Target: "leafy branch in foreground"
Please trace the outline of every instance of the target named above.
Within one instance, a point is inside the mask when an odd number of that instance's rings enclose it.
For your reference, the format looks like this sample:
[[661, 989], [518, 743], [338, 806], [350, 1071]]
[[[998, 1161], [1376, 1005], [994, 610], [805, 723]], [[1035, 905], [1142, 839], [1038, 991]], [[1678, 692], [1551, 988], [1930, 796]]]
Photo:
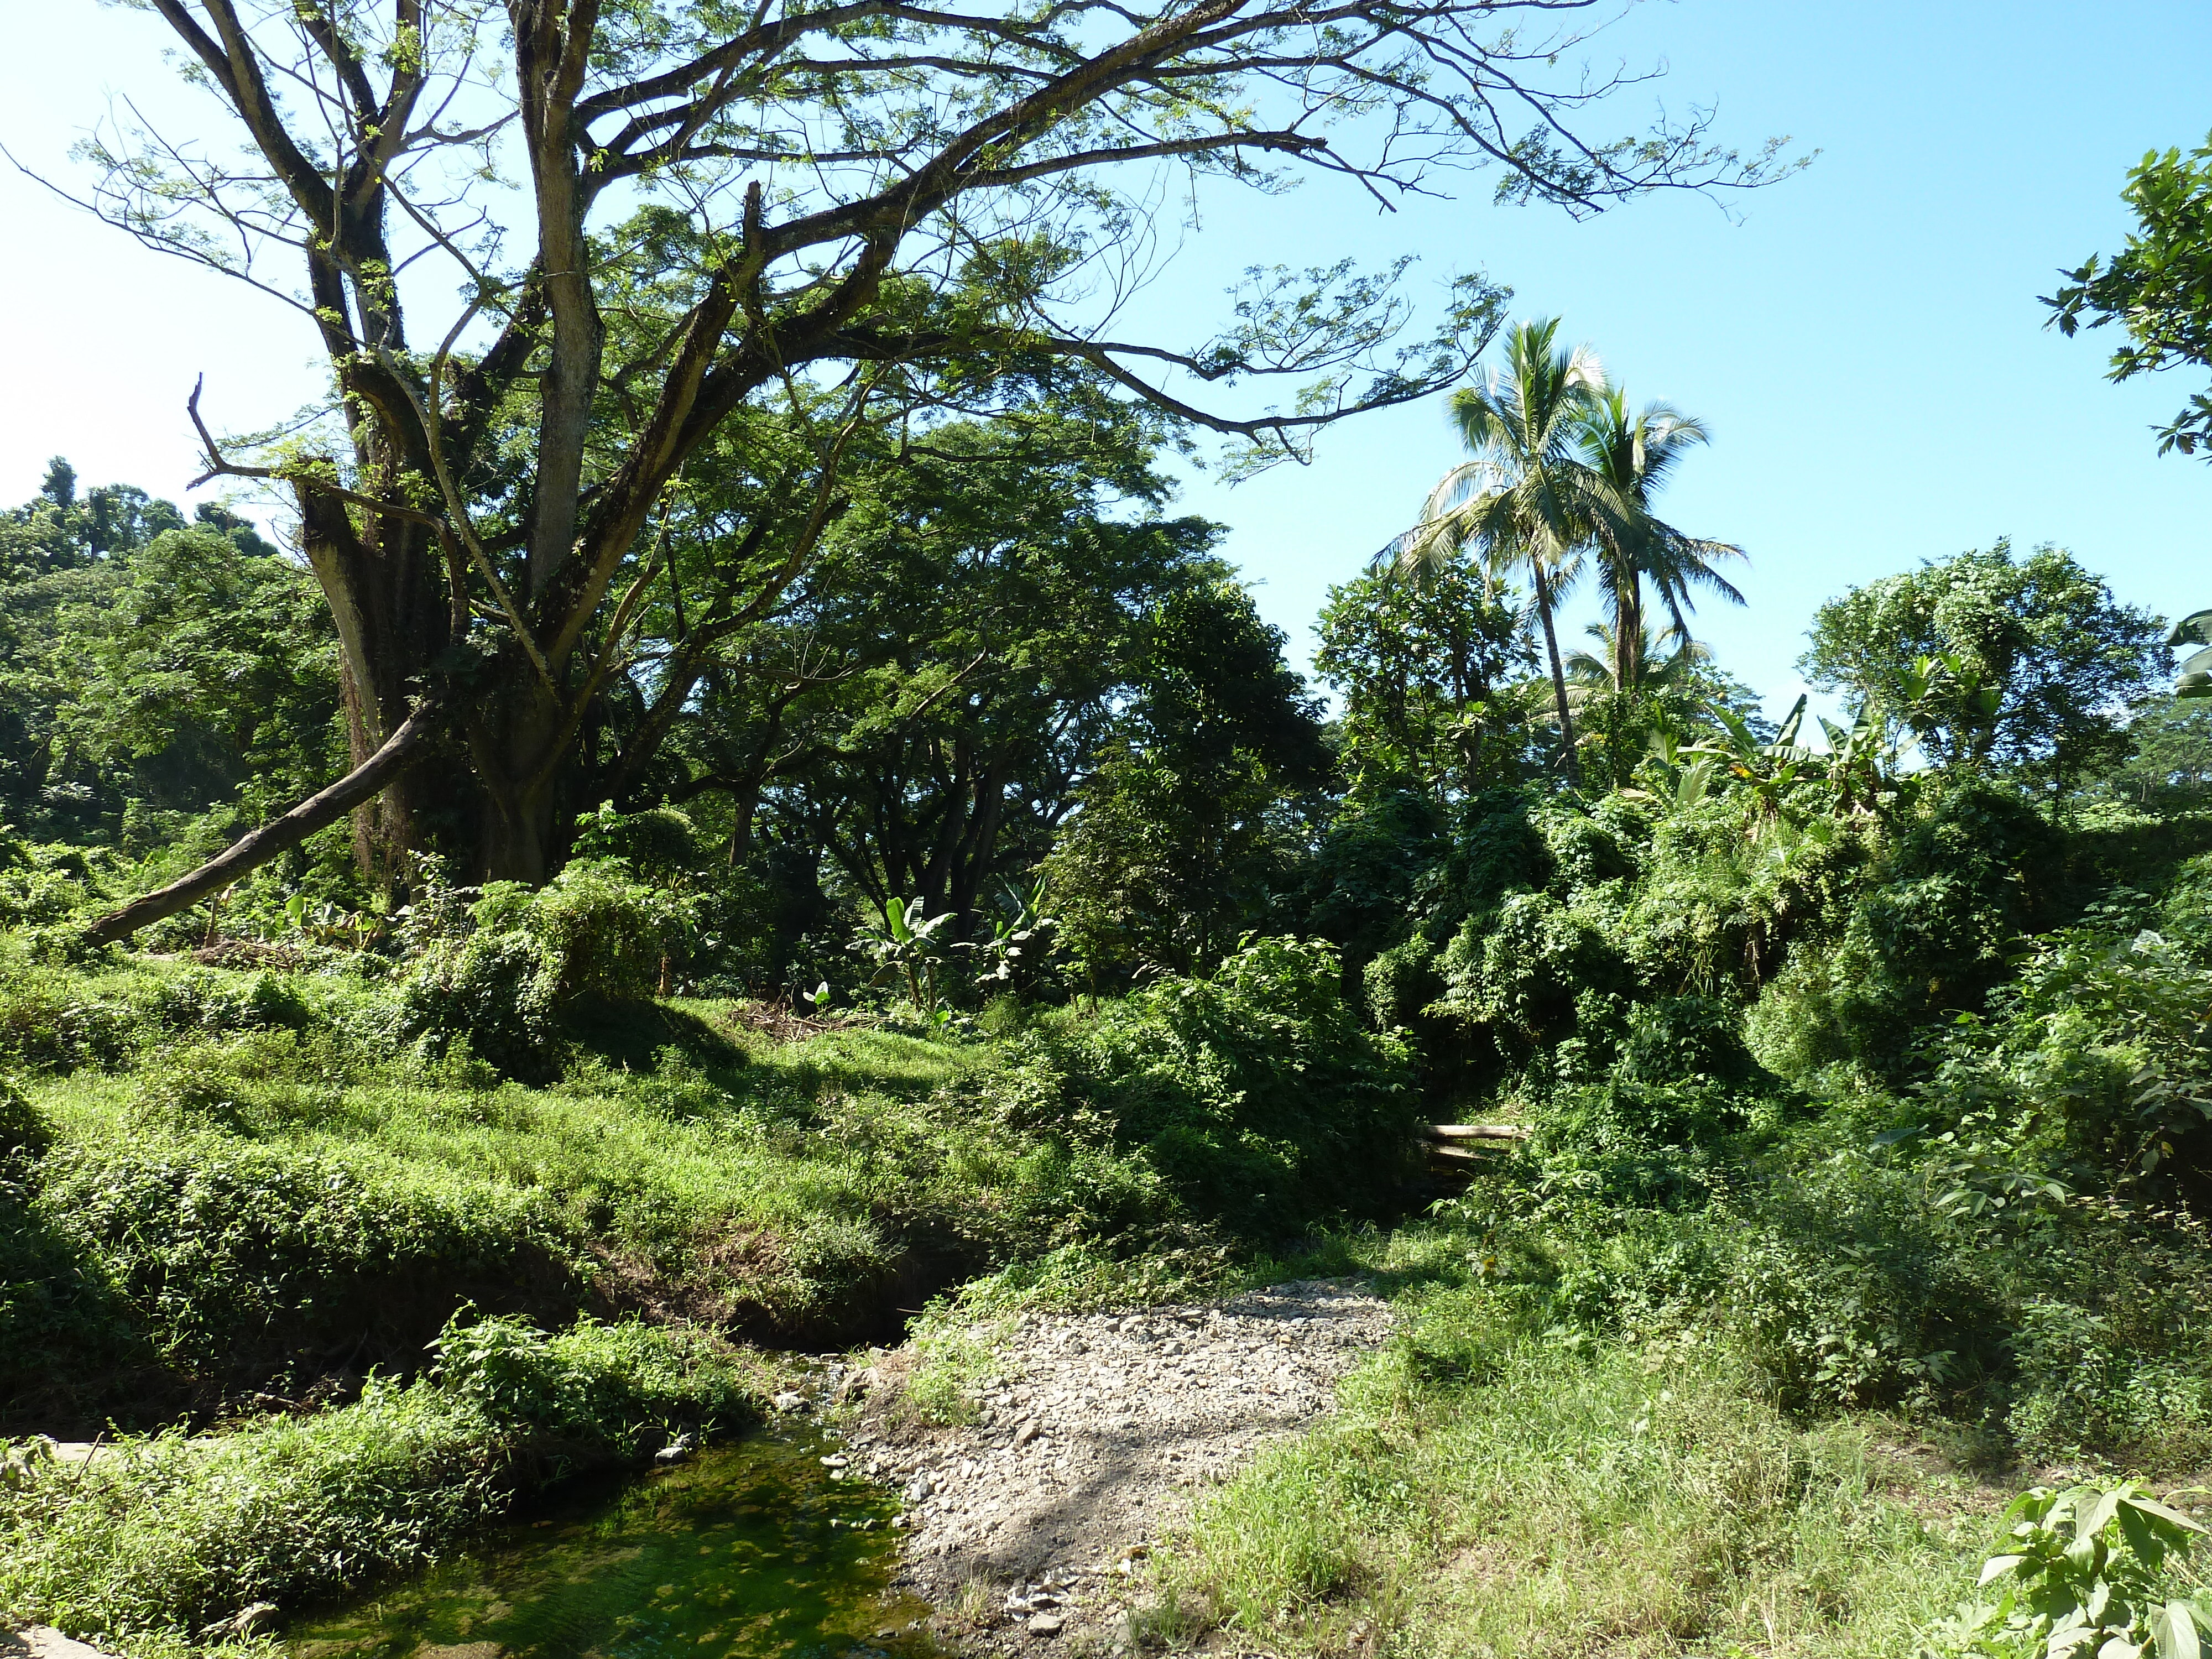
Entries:
[[1923, 1654], [2017, 1659], [2045, 1655], [2049, 1659], [2136, 1659], [2146, 1653], [2160, 1659], [2198, 1659], [2201, 1632], [2212, 1620], [2197, 1596], [2174, 1593], [2191, 1547], [2203, 1528], [2131, 1482], [2109, 1490], [2089, 1486], [2033, 1489], [2015, 1501], [2008, 1515], [2016, 1517], [2004, 1547], [1984, 1564], [1979, 1585], [1998, 1587], [1996, 1601], [1969, 1607], [1936, 1630]]
[[[2093, 328], [2120, 321], [2128, 338], [2111, 356], [2107, 377], [2116, 381], [2179, 365], [2212, 366], [2212, 141], [2185, 155], [2177, 148], [2148, 152], [2130, 172], [2122, 194], [2138, 222], [2122, 251], [2107, 260], [2095, 254], [2066, 275], [2066, 284], [2041, 301], [2054, 311], [2049, 323], [2070, 337], [2085, 324]], [[2176, 449], [2188, 456], [2204, 445], [2212, 461], [2212, 392], [2197, 392], [2181, 412], [2158, 431], [2160, 454]]]

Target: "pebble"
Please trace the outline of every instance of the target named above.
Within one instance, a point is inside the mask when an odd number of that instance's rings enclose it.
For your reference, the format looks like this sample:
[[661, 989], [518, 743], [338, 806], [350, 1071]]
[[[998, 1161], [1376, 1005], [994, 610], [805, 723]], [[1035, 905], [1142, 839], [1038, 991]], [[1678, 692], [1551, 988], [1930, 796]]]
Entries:
[[964, 1429], [898, 1428], [894, 1414], [861, 1425], [852, 1443], [872, 1449], [870, 1473], [906, 1485], [902, 1581], [943, 1608], [955, 1605], [963, 1587], [979, 1581], [1009, 1590], [995, 1619], [1012, 1621], [1010, 1639], [1060, 1635], [1081, 1650], [1127, 1645], [1127, 1603], [1150, 1540], [1185, 1517], [1202, 1486], [1227, 1479], [1261, 1443], [1296, 1433], [1329, 1407], [1334, 1384], [1389, 1335], [1392, 1317], [1383, 1304], [1357, 1282], [1312, 1280], [1283, 1285], [1210, 1304], [1102, 1316], [1022, 1315], [996, 1347], [994, 1369], [977, 1391], [978, 1423]]

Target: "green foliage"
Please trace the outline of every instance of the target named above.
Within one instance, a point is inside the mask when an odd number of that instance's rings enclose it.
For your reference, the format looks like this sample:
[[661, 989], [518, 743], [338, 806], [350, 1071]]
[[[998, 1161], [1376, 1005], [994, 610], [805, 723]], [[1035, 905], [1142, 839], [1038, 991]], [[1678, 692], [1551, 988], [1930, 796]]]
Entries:
[[1081, 810], [1063, 831], [1044, 868], [1060, 922], [1059, 939], [1081, 981], [1097, 989], [1119, 988], [1148, 972], [1204, 973], [1245, 930], [1265, 922], [1277, 896], [1297, 882], [1298, 837], [1280, 785], [1255, 757], [1235, 753], [1194, 780], [1169, 764], [1133, 751], [1109, 753], [1083, 787]]
[[1425, 869], [1434, 865], [1448, 848], [1445, 814], [1430, 797], [1410, 790], [1395, 790], [1372, 796], [1354, 792], [1332, 820], [1306, 875], [1307, 928], [1340, 946], [1349, 970], [1364, 970], [1371, 957], [1394, 945], [1411, 924], [1417, 881]]
[[[2115, 380], [2180, 365], [2212, 366], [2212, 144], [2188, 152], [2149, 150], [2129, 173], [2122, 195], [2137, 221], [2122, 251], [2102, 263], [2096, 254], [2068, 275], [2067, 283], [2043, 302], [2054, 309], [2051, 323], [2070, 337], [2085, 320], [2093, 328], [2119, 320], [2128, 337], [2111, 357], [2108, 377]], [[2190, 455], [2212, 434], [2212, 393], [2198, 393], [2176, 418], [2160, 431], [2160, 453], [2176, 448]]]
[[1209, 979], [1162, 980], [1117, 1004], [1103, 1004], [1064, 1053], [1078, 1085], [1110, 1121], [1120, 1143], [1135, 1146], [1179, 1201], [1248, 1237], [1291, 1234], [1319, 1215], [1380, 1213], [1405, 1168], [1416, 1103], [1403, 1049], [1394, 1037], [1370, 1035], [1344, 997], [1336, 955], [1321, 943], [1278, 939], [1249, 941]]
[[1940, 1656], [1990, 1656], [1991, 1659], [2133, 1659], [2146, 1653], [2158, 1659], [2196, 1659], [2201, 1629], [2212, 1624], [2203, 1603], [2178, 1591], [2178, 1574], [2203, 1528], [2133, 1482], [2115, 1487], [2033, 1488], [2007, 1511], [2014, 1521], [2004, 1549], [1985, 1561], [1980, 1587], [1998, 1586], [1996, 1601], [1967, 1609], [1936, 1630], [1928, 1650]]
[[1554, 1044], [1575, 1030], [1582, 1000], [1591, 992], [1601, 996], [1623, 984], [1622, 967], [1595, 919], [1543, 891], [1510, 894], [1492, 915], [1469, 918], [1446, 948], [1440, 963], [1446, 987], [1438, 1010], [1516, 1040], [1528, 1048]]
[[669, 957], [682, 955], [688, 915], [666, 890], [635, 880], [623, 864], [578, 860], [534, 892], [513, 883], [491, 884], [467, 907], [465, 918], [441, 922], [402, 986], [403, 1029], [446, 1042], [465, 1036], [477, 1055], [519, 1076], [549, 1075], [565, 1019], [580, 1008], [640, 1003], [663, 984]]
[[244, 520], [210, 502], [188, 528], [176, 507], [128, 486], [104, 486], [79, 500], [72, 471], [58, 459], [40, 497], [0, 519], [0, 637], [7, 663], [0, 676], [0, 809], [44, 833], [114, 836], [127, 818], [208, 811], [264, 813], [323, 783], [343, 753], [333, 628], [311, 574], [264, 542]]
[[[208, 1065], [204, 1056], [144, 1079], [136, 1107], [112, 1139], [65, 1140], [41, 1159], [31, 1218], [94, 1274], [104, 1294], [121, 1300], [161, 1364], [187, 1377], [219, 1378], [235, 1360], [267, 1364], [270, 1354], [392, 1323], [403, 1336], [409, 1307], [434, 1302], [438, 1287], [489, 1280], [521, 1285], [534, 1279], [559, 1282], [558, 1231], [540, 1194], [480, 1181], [440, 1179], [365, 1147], [322, 1149], [248, 1138], [237, 1131], [252, 1127], [240, 1079]], [[21, 1387], [28, 1370], [20, 1350], [6, 1364]]]
[[655, 1449], [677, 1426], [734, 1428], [758, 1413], [758, 1383], [706, 1340], [632, 1324], [581, 1323], [551, 1336], [515, 1320], [453, 1321], [441, 1339], [436, 1370], [405, 1386], [372, 1377], [357, 1402], [300, 1419], [272, 1418], [203, 1442], [177, 1432], [115, 1440], [101, 1459], [82, 1469], [34, 1463], [27, 1479], [0, 1491], [0, 1606], [14, 1617], [137, 1645], [204, 1641], [208, 1626], [260, 1602], [287, 1608], [319, 1594], [428, 1563], [520, 1488], [594, 1465], [624, 1462]]
[[1869, 872], [1827, 943], [1796, 954], [1766, 991], [1748, 1026], [1752, 1046], [1765, 1064], [1788, 1076], [1808, 1078], [1824, 1066], [1849, 1061], [1895, 1077], [1910, 1061], [1917, 1033], [1929, 1019], [1978, 1011], [1990, 988], [2007, 976], [2021, 936], [2051, 917], [2065, 894], [2063, 842], [2024, 799], [2002, 789], [1966, 781], [1940, 791], [1903, 823]]
[[[1128, 732], [1132, 704], [1160, 675], [1163, 625], [1176, 594], [1212, 587], [1228, 573], [1210, 554], [1218, 527], [1164, 514], [1170, 486], [1153, 466], [1160, 423], [1089, 380], [1069, 376], [1018, 422], [951, 421], [911, 447], [881, 429], [858, 433], [840, 477], [852, 503], [825, 537], [817, 574], [784, 607], [736, 637], [672, 731], [669, 757], [702, 787], [691, 808], [701, 825], [727, 823], [731, 854], [784, 909], [764, 978], [771, 984], [795, 967], [809, 988], [830, 963], [801, 965], [800, 934], [849, 932], [840, 904], [879, 911], [888, 896], [922, 896], [928, 914], [955, 913], [960, 931], [1002, 884], [1026, 885], [1103, 742]], [[1249, 663], [1266, 685], [1280, 664]], [[826, 871], [835, 896], [815, 885]]]
[[1122, 988], [1145, 972], [1206, 973], [1243, 933], [1267, 925], [1279, 897], [1296, 887], [1312, 795], [1331, 769], [1315, 709], [1300, 678], [1282, 662], [1282, 631], [1261, 622], [1249, 594], [1226, 578], [1170, 595], [1153, 617], [1144, 685], [1121, 733], [1105, 745], [1042, 869], [1060, 915], [1059, 941], [1092, 990]]
[[[2062, 550], [2044, 545], [2021, 559], [2002, 540], [1987, 551], [1970, 551], [1867, 585], [1820, 607], [1801, 666], [1814, 686], [1843, 690], [1897, 731], [1908, 728], [1938, 765], [2010, 769], [2057, 798], [2126, 754], [2125, 708], [2149, 696], [2164, 673], [2160, 628], [2153, 617], [2115, 602], [2106, 585]], [[1928, 664], [1955, 664], [1931, 683]]]
[[2177, 699], [2163, 705], [2154, 704], [2137, 713], [2128, 726], [2134, 752], [2097, 781], [2096, 790], [2147, 808], [2170, 812], [2200, 809], [2212, 803], [2212, 704], [2202, 699]]
[[1458, 560], [1405, 580], [1390, 574], [1368, 574], [1328, 591], [1318, 623], [1315, 669], [1344, 700], [1339, 735], [1356, 803], [1370, 793], [1409, 789], [1443, 794], [1467, 794], [1517, 781], [1523, 766], [1528, 698], [1512, 674], [1534, 661], [1527, 614], [1498, 595], [1470, 563]]

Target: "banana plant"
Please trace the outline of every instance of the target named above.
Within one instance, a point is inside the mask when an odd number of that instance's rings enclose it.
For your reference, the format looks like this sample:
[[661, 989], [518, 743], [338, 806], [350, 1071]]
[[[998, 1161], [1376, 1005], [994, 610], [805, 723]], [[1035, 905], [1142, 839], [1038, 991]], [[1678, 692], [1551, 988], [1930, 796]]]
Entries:
[[1662, 787], [1656, 790], [1631, 788], [1621, 792], [1633, 798], [1661, 800], [1680, 811], [1698, 805], [1711, 794], [1719, 769], [1715, 756], [1683, 745], [1680, 731], [1669, 724], [1661, 724], [1654, 728], [1648, 740], [1650, 775]]
[[383, 927], [383, 919], [366, 910], [345, 911], [327, 901], [311, 906], [306, 895], [295, 893], [287, 900], [283, 913], [295, 931], [318, 944], [333, 945], [349, 940], [356, 951], [364, 950]]
[[2002, 688], [1985, 681], [1981, 665], [1959, 652], [1920, 655], [1904, 676], [1904, 704], [1899, 714], [1923, 745], [1935, 732], [1948, 726], [1969, 727], [1980, 734], [1969, 753], [1978, 761], [1994, 737], [1996, 716], [2002, 700]]
[[952, 948], [973, 951], [977, 957], [979, 979], [986, 982], [1005, 982], [1013, 978], [1014, 964], [1034, 938], [1055, 924], [1055, 919], [1045, 915], [1046, 881], [1041, 877], [1025, 897], [1009, 885], [1004, 889], [1003, 903], [995, 914], [986, 917], [993, 929], [990, 938], [959, 942]]
[[1897, 756], [1894, 744], [1887, 740], [1872, 704], [1862, 708], [1848, 730], [1823, 716], [1819, 719], [1829, 746], [1826, 757], [1826, 781], [1834, 794], [1833, 810], [1838, 817], [1875, 812], [1884, 793], [1895, 793], [1900, 782], [1895, 771]]
[[1723, 707], [1706, 710], [1718, 729], [1694, 743], [1684, 743], [1677, 728], [1662, 725], [1650, 737], [1651, 769], [1663, 789], [1635, 792], [1687, 808], [1723, 787], [1748, 790], [1757, 808], [1751, 833], [1756, 840], [1780, 820], [1784, 802], [1808, 785], [1826, 789], [1836, 817], [1875, 811], [1884, 796], [1898, 789], [1895, 747], [1886, 740], [1881, 721], [1870, 708], [1862, 708], [1849, 728], [1818, 716], [1828, 747], [1823, 752], [1801, 741], [1808, 700], [1801, 695], [1771, 740], [1762, 740], [1741, 715]]
[[869, 954], [880, 964], [875, 983], [894, 976], [903, 980], [910, 1003], [922, 1011], [933, 1026], [942, 1024], [937, 970], [944, 951], [936, 936], [951, 920], [954, 913], [947, 910], [934, 917], [926, 917], [926, 900], [920, 896], [903, 901], [894, 896], [884, 900], [879, 927], [871, 917], [866, 944]]
[[2182, 619], [2175, 627], [2168, 640], [2169, 646], [2177, 647], [2193, 643], [2204, 647], [2197, 651], [2181, 663], [2173, 695], [2183, 699], [2212, 698], [2212, 609], [2200, 610]]
[[1712, 705], [1706, 709], [1720, 731], [1679, 750], [1682, 755], [1705, 758], [1722, 775], [1734, 781], [1735, 787], [1749, 792], [1755, 807], [1751, 833], [1754, 839], [1780, 817], [1783, 802], [1808, 774], [1814, 753], [1796, 741], [1806, 712], [1807, 698], [1802, 694], [1771, 740], [1762, 741], [1743, 717], [1725, 707]]

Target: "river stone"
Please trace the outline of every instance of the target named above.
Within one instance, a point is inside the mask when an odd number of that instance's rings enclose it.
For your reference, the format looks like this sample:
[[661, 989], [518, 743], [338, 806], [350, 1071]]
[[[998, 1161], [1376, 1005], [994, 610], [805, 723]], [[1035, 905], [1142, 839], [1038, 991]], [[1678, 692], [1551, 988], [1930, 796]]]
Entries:
[[1065, 1620], [1062, 1615], [1049, 1612], [1040, 1612], [1028, 1620], [1026, 1627], [1030, 1634], [1036, 1637], [1047, 1638], [1058, 1635], [1064, 1629]]
[[34, 1626], [14, 1632], [0, 1630], [0, 1655], [8, 1656], [8, 1659], [108, 1659], [102, 1650], [70, 1638], [52, 1627]]

